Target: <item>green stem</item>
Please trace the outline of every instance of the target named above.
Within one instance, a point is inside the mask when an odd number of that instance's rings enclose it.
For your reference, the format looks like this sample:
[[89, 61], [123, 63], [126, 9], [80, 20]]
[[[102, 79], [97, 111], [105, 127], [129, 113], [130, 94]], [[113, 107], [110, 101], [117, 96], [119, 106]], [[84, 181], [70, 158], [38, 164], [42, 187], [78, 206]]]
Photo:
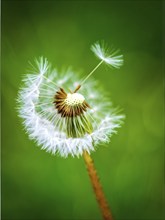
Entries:
[[104, 220], [113, 220], [112, 214], [109, 207], [102, 189], [99, 179], [97, 175], [96, 169], [95, 169], [93, 160], [92, 159], [89, 154], [85, 151], [84, 150], [84, 154], [83, 154], [86, 165], [91, 182], [96, 198], [98, 203]]

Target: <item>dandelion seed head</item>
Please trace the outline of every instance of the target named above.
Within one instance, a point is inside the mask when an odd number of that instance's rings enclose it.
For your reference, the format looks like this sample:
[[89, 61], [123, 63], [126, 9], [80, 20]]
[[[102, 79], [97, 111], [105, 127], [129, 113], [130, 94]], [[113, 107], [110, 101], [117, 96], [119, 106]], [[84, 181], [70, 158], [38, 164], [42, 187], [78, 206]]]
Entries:
[[[72, 156], [78, 156], [82, 155], [84, 150], [89, 153], [96, 150], [97, 145], [109, 142], [112, 134], [116, 132], [116, 128], [120, 127], [124, 115], [116, 115], [111, 103], [97, 82], [90, 78], [85, 83], [81, 88], [78, 82], [82, 82], [80, 76], [70, 70], [64, 73], [60, 73], [56, 70], [52, 69], [46, 58], [41, 57], [40, 59], [36, 60], [31, 74], [26, 75], [23, 80], [24, 85], [20, 88], [17, 100], [18, 104], [18, 111], [19, 115], [23, 120], [23, 124], [27, 133], [28, 133], [30, 139], [32, 139], [44, 150], [53, 154], [58, 154], [63, 157]], [[95, 45], [93, 49], [101, 59], [110, 61], [110, 57], [105, 57], [105, 52], [99, 45]], [[111, 63], [115, 62], [115, 66], [117, 62], [113, 60]], [[80, 93], [76, 91], [80, 89]], [[111, 59], [115, 59], [112, 56]]]

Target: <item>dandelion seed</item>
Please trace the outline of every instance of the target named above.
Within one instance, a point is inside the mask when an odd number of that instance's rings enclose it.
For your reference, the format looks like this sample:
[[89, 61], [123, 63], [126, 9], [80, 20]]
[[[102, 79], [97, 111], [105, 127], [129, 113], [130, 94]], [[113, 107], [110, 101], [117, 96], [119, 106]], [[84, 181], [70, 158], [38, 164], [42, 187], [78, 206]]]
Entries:
[[108, 64], [113, 67], [116, 68], [120, 68], [123, 64], [123, 55], [118, 55], [119, 50], [113, 50], [115, 49], [109, 50], [103, 43], [102, 45], [98, 43], [95, 43], [95, 44], [91, 46], [91, 49], [97, 57], [107, 64]]

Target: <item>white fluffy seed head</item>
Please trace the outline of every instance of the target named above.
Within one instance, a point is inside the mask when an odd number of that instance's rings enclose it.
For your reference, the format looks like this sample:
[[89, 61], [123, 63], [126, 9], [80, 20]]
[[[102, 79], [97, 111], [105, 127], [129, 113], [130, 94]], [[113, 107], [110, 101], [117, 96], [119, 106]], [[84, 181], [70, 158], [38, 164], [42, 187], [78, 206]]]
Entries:
[[66, 104], [70, 106], [81, 105], [85, 100], [84, 96], [78, 93], [72, 93], [74, 94], [69, 93], [68, 92], [67, 97], [65, 101]]
[[[53, 154], [58, 154], [63, 157], [72, 156], [81, 156], [85, 150], [89, 153], [96, 150], [96, 146], [100, 144], [109, 142], [112, 134], [116, 133], [116, 129], [119, 128], [124, 116], [122, 115], [116, 115], [111, 103], [102, 90], [100, 90], [100, 84], [95, 81], [88, 79], [85, 84], [81, 88], [81, 94], [77, 93], [67, 95], [67, 100], [70, 105], [79, 104], [88, 99], [89, 105], [92, 107], [83, 113], [86, 119], [88, 117], [93, 128], [91, 132], [82, 134], [83, 133], [80, 129], [81, 117], [77, 117], [77, 121], [75, 121], [75, 117], [73, 117], [72, 125], [76, 133], [75, 137], [68, 137], [66, 130], [68, 127], [68, 118], [64, 117], [61, 117], [54, 105], [54, 97], [59, 88], [57, 85], [59, 81], [61, 82], [60, 87], [64, 88], [68, 88], [73, 92], [75, 89], [74, 83], [82, 81], [81, 80], [76, 73], [69, 71], [64, 74], [59, 74], [58, 72], [51, 69], [47, 59], [40, 58], [34, 67], [34, 73], [26, 75], [24, 79], [24, 86], [19, 91], [18, 100], [18, 106], [19, 116], [23, 119], [23, 123], [28, 134], [29, 134], [29, 138], [35, 140], [37, 144], [41, 146], [41, 148]], [[86, 120], [82, 122], [86, 125]]]

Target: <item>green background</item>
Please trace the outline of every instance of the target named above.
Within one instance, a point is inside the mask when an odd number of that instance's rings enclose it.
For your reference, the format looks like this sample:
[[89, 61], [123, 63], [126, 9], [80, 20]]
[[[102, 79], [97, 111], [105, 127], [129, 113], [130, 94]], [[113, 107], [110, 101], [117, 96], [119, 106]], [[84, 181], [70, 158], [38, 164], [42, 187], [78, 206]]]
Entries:
[[162, 48], [163, 42], [162, 1], [2, 1], [2, 8], [2, 134], [2, 220], [49, 220], [53, 219], [62, 220], [98, 220], [102, 219], [91, 187], [84, 163], [83, 158], [70, 158], [64, 159], [42, 151], [34, 142], [29, 140], [16, 113], [16, 99], [22, 76], [28, 68], [28, 61], [43, 55], [56, 67], [60, 70], [69, 66], [73, 66], [74, 70], [87, 74], [98, 62], [90, 50], [90, 45], [99, 40], [105, 40], [108, 44], [120, 49], [124, 56], [125, 65], [119, 70], [112, 70], [107, 67], [103, 66], [95, 73], [95, 78], [100, 81], [111, 96], [114, 106], [120, 106], [126, 116], [125, 123], [111, 139], [111, 144], [100, 146], [92, 156], [94, 160], [108, 201], [111, 207], [115, 220], [159, 220], [164, 218], [163, 205], [163, 164], [164, 160], [163, 139], [163, 55]]

